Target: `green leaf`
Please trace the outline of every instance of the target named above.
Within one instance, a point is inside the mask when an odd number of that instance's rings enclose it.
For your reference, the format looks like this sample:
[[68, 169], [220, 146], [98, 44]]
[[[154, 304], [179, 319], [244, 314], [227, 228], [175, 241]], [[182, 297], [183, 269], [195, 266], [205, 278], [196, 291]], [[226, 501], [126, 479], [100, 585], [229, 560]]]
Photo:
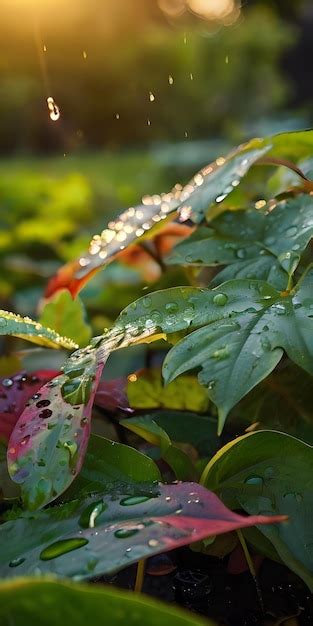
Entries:
[[152, 416], [143, 416], [122, 420], [120, 423], [125, 427], [143, 438], [150, 443], [160, 448], [161, 457], [165, 460], [175, 473], [175, 477], [179, 480], [188, 480], [196, 478], [196, 471], [192, 461], [184, 451], [173, 445], [170, 438], [164, 429], [162, 428], [154, 421]]
[[241, 179], [246, 175], [252, 165], [265, 154], [269, 151], [271, 145], [264, 145], [265, 141], [261, 139], [253, 139], [247, 143], [240, 146], [231, 152], [225, 157], [220, 157], [214, 162], [206, 166], [196, 174], [193, 178], [182, 190], [180, 197], [181, 204], [178, 209], [184, 219], [185, 215], [197, 224], [209, 215], [208, 209], [214, 203], [220, 204], [240, 183]]
[[128, 384], [127, 389], [127, 394], [130, 406], [136, 409], [152, 409], [161, 408], [192, 411], [197, 412], [205, 412], [209, 406], [209, 400], [207, 392], [199, 383], [196, 377], [187, 375], [183, 376], [166, 386], [164, 386], [160, 370], [148, 370], [137, 376], [135, 381], [131, 380]]
[[267, 156], [291, 159], [297, 162], [301, 159], [312, 156], [313, 150], [313, 129], [308, 129], [306, 130], [294, 131], [281, 133], [271, 136], [267, 140], [271, 145], [270, 151], [269, 151]]
[[248, 514], [284, 514], [289, 516], [289, 523], [274, 527], [257, 527], [274, 546], [281, 560], [301, 577], [313, 589], [313, 531], [311, 521], [313, 502], [312, 477], [313, 469], [313, 451], [311, 446], [286, 434], [272, 431], [261, 431], [237, 438], [222, 448], [209, 463], [202, 476], [201, 483], [218, 494], [228, 506], [244, 509]]
[[216, 434], [217, 419], [207, 415], [203, 415], [187, 412], [170, 411], [166, 410], [161, 412], [157, 411], [150, 416], [160, 427], [166, 431], [171, 440], [177, 443], [185, 443], [189, 444], [195, 448], [201, 457], [211, 457], [215, 452], [219, 446], [219, 439]]
[[91, 329], [85, 321], [85, 313], [83, 305], [79, 297], [72, 298], [68, 290], [59, 290], [52, 300], [45, 304], [40, 317], [40, 323], [47, 327], [52, 328], [59, 333], [74, 340], [79, 346], [84, 346], [89, 342], [91, 335]]
[[109, 493], [53, 507], [34, 513], [25, 513], [20, 517], [0, 525], [1, 556], [0, 573], [2, 577], [13, 577], [19, 575], [31, 575], [38, 571], [42, 574], [52, 573], [65, 577], [73, 577], [77, 580], [112, 573], [141, 559], [186, 545], [210, 536], [218, 535], [235, 529], [283, 521], [280, 516], [242, 516], [227, 509], [216, 495], [195, 483], [187, 482], [169, 485], [152, 485], [143, 489], [130, 484], [126, 489], [111, 488]]
[[7, 311], [0, 310], [0, 335], [10, 335], [21, 338], [42, 346], [60, 349], [62, 348], [73, 349], [78, 347], [76, 343], [69, 338], [63, 337], [53, 330], [45, 327], [40, 323], [33, 320], [28, 317], [23, 317]]
[[54, 626], [61, 621], [76, 626], [84, 626], [88, 623], [99, 624], [105, 621], [112, 626], [125, 626], [126, 621], [129, 626], [139, 626], [144, 623], [153, 626], [162, 626], [165, 622], [175, 626], [214, 626], [212, 621], [202, 619], [189, 612], [184, 612], [171, 605], [164, 604], [159, 601], [151, 600], [146, 596], [109, 587], [78, 584], [74, 585], [68, 582], [59, 582], [52, 578], [46, 578], [42, 580], [26, 578], [19, 578], [13, 581], [2, 583], [0, 587], [0, 618], [2, 626], [23, 626], [30, 624], [44, 626]]
[[129, 446], [109, 440], [105, 438], [91, 434], [89, 441], [87, 451], [80, 473], [66, 493], [67, 498], [72, 497], [77, 497], [77, 494], [88, 493], [96, 491], [102, 491], [110, 485], [114, 483], [127, 484], [128, 486], [132, 483], [143, 482], [151, 483], [160, 480], [161, 476], [157, 466], [150, 458], [133, 448]]
[[[218, 406], [219, 418], [219, 434], [222, 429], [229, 411], [241, 398], [272, 371], [280, 360], [284, 350], [292, 361], [313, 375], [313, 300], [312, 296], [313, 278], [313, 267], [310, 267], [296, 288], [288, 295], [283, 295], [263, 281], [234, 280], [223, 284], [218, 292], [214, 290], [207, 292], [205, 307], [197, 308], [197, 313], [203, 312], [203, 325], [210, 318], [211, 323], [185, 337], [170, 350], [164, 362], [163, 369], [165, 380], [170, 382], [180, 374], [193, 369], [200, 368], [199, 381], [208, 387], [211, 399]], [[219, 309], [226, 312], [220, 314]]]
[[311, 196], [302, 195], [279, 203], [276, 208], [269, 213], [259, 210], [253, 209], [224, 213], [210, 223], [210, 228], [203, 227], [194, 232], [188, 239], [178, 244], [168, 258], [167, 263], [171, 264], [201, 266], [201, 265], [212, 266], [227, 265], [226, 269], [222, 270], [212, 282], [213, 286], [233, 278], [254, 278], [266, 280], [277, 289], [286, 289], [288, 278], [293, 275], [298, 265], [300, 257], [313, 235], [313, 200]]

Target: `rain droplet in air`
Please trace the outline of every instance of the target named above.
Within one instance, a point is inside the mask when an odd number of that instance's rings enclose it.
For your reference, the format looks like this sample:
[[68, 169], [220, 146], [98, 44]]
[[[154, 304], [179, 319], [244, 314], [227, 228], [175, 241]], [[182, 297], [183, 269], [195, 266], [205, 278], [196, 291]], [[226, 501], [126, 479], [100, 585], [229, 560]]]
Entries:
[[84, 50], [82, 53], [82, 55], [85, 61], [87, 58], [87, 52]]
[[174, 81], [174, 79], [172, 75], [169, 75], [168, 77], [168, 81], [169, 85], [173, 85]]
[[52, 121], [56, 121], [59, 120], [60, 116], [60, 112], [59, 108], [52, 97], [48, 97], [47, 99], [47, 103], [49, 112], [50, 118]]
[[149, 94], [149, 98], [150, 102], [153, 102], [155, 100], [155, 96], [154, 95], [150, 90]]

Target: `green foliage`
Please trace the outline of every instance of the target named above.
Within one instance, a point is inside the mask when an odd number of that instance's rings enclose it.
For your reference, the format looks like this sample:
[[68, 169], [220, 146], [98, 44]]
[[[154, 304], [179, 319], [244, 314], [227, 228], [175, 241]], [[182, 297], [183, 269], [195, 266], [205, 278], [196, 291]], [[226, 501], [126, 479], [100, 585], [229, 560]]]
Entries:
[[7, 311], [0, 310], [0, 335], [8, 335], [18, 337], [39, 345], [59, 349], [63, 348], [72, 349], [76, 348], [77, 344], [69, 338], [63, 337], [53, 330], [44, 326], [39, 322], [34, 321], [28, 317], [22, 317]]
[[[123, 309], [112, 327], [69, 356], [60, 375], [42, 387], [22, 413], [11, 436], [7, 452], [9, 475], [19, 488], [7, 495], [12, 486], [6, 472], [3, 449], [1, 459], [2, 497], [15, 498], [20, 487], [24, 510], [17, 512], [6, 499], [8, 521], [0, 527], [4, 576], [50, 571], [62, 576], [85, 578], [108, 573], [156, 553], [197, 542], [196, 550], [218, 555], [219, 546], [212, 544], [212, 536], [241, 527], [231, 511], [220, 515], [222, 503], [213, 499], [212, 489], [229, 508], [265, 518], [243, 518], [247, 526], [258, 525], [245, 531], [246, 540], [260, 553], [285, 564], [313, 588], [312, 535], [309, 521], [313, 507], [311, 479], [313, 458], [312, 441], [311, 378], [313, 374], [313, 276], [312, 249], [313, 199], [309, 165], [303, 174], [297, 168], [297, 161], [313, 157], [313, 130], [253, 140], [200, 171], [189, 185], [169, 196], [154, 196], [140, 205], [143, 219], [163, 213], [177, 214], [178, 222], [188, 217], [193, 224], [193, 233], [170, 252], [169, 263], [184, 267], [192, 285], [173, 286], [172, 277], [160, 261], [167, 288], [145, 293]], [[100, 377], [110, 375], [111, 353], [144, 344], [145, 372], [139, 372], [143, 364], [130, 361], [129, 372], [136, 372], [116, 385], [117, 395], [126, 387], [130, 401], [93, 408]], [[88, 338], [81, 303], [62, 290], [44, 310], [42, 320], [83, 344]], [[7, 315], [3, 322], [12, 333], [31, 339], [35, 330], [51, 339], [53, 331], [36, 329], [36, 323]], [[261, 167], [262, 161], [280, 167], [283, 159], [291, 159], [292, 181], [282, 176], [275, 182], [269, 169]], [[117, 237], [135, 216], [130, 208], [105, 230]], [[88, 254], [97, 269], [106, 262], [102, 254], [107, 242]], [[164, 486], [170, 471], [181, 481], [201, 479], [204, 490], [187, 482]], [[119, 443], [107, 438], [105, 419], [113, 421]], [[77, 273], [69, 277], [80, 280], [88, 264], [74, 263]], [[124, 374], [124, 351], [113, 365]], [[254, 190], [255, 180], [262, 180], [264, 202], [259, 203], [259, 186]], [[145, 440], [149, 457], [142, 453], [135, 434]], [[145, 250], [158, 257], [154, 239], [150, 239]], [[131, 244], [143, 235], [136, 235], [125, 242], [125, 253], [131, 253]], [[279, 515], [288, 516], [288, 522], [277, 527], [267, 522], [281, 519]], [[221, 551], [230, 552], [235, 542], [221, 541]], [[248, 427], [257, 431], [237, 437]], [[280, 195], [270, 197], [276, 184]], [[164, 383], [159, 373], [162, 358]], [[160, 218], [160, 236], [165, 235]]]
[[89, 341], [91, 337], [91, 330], [85, 321], [85, 312], [82, 303], [79, 298], [73, 300], [70, 294], [67, 290], [62, 290], [54, 296], [52, 300], [46, 303], [41, 313], [40, 320], [41, 324], [52, 328], [61, 334], [71, 338], [80, 346], [85, 346]]
[[0, 591], [1, 602], [0, 611], [1, 622], [3, 626], [23, 626], [27, 624], [40, 624], [44, 626], [55, 626], [61, 619], [77, 626], [85, 626], [87, 620], [95, 623], [102, 622], [104, 614], [112, 626], [124, 626], [126, 618], [130, 626], [137, 626], [143, 623], [147, 623], [151, 626], [159, 626], [166, 621], [170, 622], [172, 626], [213, 626], [213, 622], [199, 618], [190, 613], [185, 613], [169, 605], [167, 606], [155, 601], [150, 600], [145, 596], [140, 596], [110, 588], [75, 585], [68, 582], [57, 582], [55, 578], [39, 580], [35, 578], [20, 578], [16, 580], [1, 584]]
[[311, 589], [313, 588], [313, 566], [312, 553], [313, 537], [311, 521], [311, 513], [313, 505], [312, 482], [312, 472], [313, 458], [312, 447], [284, 433], [262, 431], [244, 436], [232, 441], [223, 448], [211, 459], [202, 476], [201, 483], [219, 494], [225, 503], [234, 508], [241, 508], [250, 514], [276, 514], [278, 511], [289, 516], [288, 524], [283, 524], [278, 527], [258, 528], [272, 544], [283, 562], [305, 580]]

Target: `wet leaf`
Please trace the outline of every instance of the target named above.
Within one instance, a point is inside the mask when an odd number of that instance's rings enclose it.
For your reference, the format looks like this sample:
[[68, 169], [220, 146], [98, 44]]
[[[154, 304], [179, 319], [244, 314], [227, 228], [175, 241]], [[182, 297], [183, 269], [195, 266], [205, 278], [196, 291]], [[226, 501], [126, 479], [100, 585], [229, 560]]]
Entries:
[[24, 339], [42, 346], [60, 349], [61, 348], [74, 349], [78, 347], [76, 343], [69, 338], [63, 337], [53, 330], [45, 327], [40, 323], [33, 320], [28, 317], [23, 317], [7, 311], [0, 310], [0, 335], [10, 335]]
[[[193, 369], [200, 368], [199, 381], [208, 387], [210, 397], [218, 408], [220, 433], [231, 408], [274, 369], [285, 351], [291, 360], [309, 373], [313, 375], [313, 345], [312, 341], [313, 323], [313, 301], [312, 297], [313, 271], [312, 266], [297, 286], [289, 295], [282, 294], [263, 281], [236, 280], [223, 283], [218, 293], [214, 290], [207, 292], [206, 305], [200, 308], [203, 312], [203, 327], [184, 338], [171, 349], [164, 361], [163, 370], [165, 380], [170, 382], [180, 374]], [[211, 322], [204, 326], [206, 320]]]
[[57, 375], [58, 372], [54, 370], [38, 370], [31, 373], [25, 371], [21, 371], [9, 377], [4, 377], [0, 378], [0, 438], [7, 442], [18, 419], [31, 397], [47, 382]]
[[[189, 218], [196, 223], [202, 221], [211, 205], [222, 202], [238, 185], [253, 164], [270, 149], [271, 145], [267, 140], [254, 139], [249, 142], [240, 146], [225, 157], [220, 157], [215, 161], [198, 172], [186, 186], [176, 185], [171, 192], [145, 197], [140, 205], [128, 209], [121, 214], [104, 229], [100, 235], [95, 235], [90, 244], [89, 251], [79, 259], [68, 264], [60, 269], [56, 276], [49, 283], [45, 294], [48, 299], [59, 290], [65, 288], [69, 290], [74, 297], [99, 269], [105, 266], [119, 256], [127, 258], [127, 248], [143, 240], [152, 238], [161, 230], [161, 237], [169, 222], [173, 220], [178, 210], [180, 221], [185, 221]], [[156, 247], [158, 252], [164, 248], [157, 238]]]
[[128, 486], [132, 483], [151, 483], [160, 480], [161, 476], [157, 466], [150, 458], [133, 448], [129, 446], [92, 434], [90, 437], [86, 454], [80, 473], [66, 493], [66, 499], [77, 497], [78, 494], [101, 491], [105, 488], [109, 491], [111, 485], [113, 489], [115, 483]]
[[312, 447], [297, 439], [283, 433], [268, 431], [259, 431], [238, 438], [223, 447], [208, 464], [200, 481], [210, 489], [219, 494], [224, 503], [233, 508], [240, 507], [250, 514], [284, 514], [289, 516], [289, 523], [274, 527], [257, 526], [259, 530], [272, 543], [282, 561], [305, 581], [312, 590], [313, 586], [313, 533], [311, 521], [311, 515], [313, 504], [312, 478], [313, 464], [313, 452]]
[[11, 478], [20, 485], [25, 506], [31, 509], [40, 508], [54, 499], [68, 487], [80, 471], [87, 447], [90, 434], [92, 408], [99, 382], [105, 362], [112, 351], [136, 341], [146, 340], [153, 330], [135, 334], [117, 329], [106, 333], [102, 337], [94, 338], [90, 345], [73, 353], [63, 366], [63, 374], [52, 380], [42, 387], [22, 413], [11, 435], [8, 447], [8, 467]]
[[52, 300], [45, 304], [41, 314], [40, 321], [42, 325], [52, 328], [59, 333], [72, 339], [80, 346], [85, 346], [89, 341], [91, 337], [91, 330], [85, 319], [85, 313], [83, 305], [79, 298], [73, 299], [68, 290], [61, 290], [54, 296]]
[[280, 202], [268, 215], [265, 211], [253, 209], [224, 213], [210, 223], [210, 228], [201, 227], [186, 240], [177, 245], [166, 262], [172, 264], [202, 266], [216, 266], [223, 265], [227, 266], [215, 278], [211, 284], [214, 286], [232, 278], [254, 278], [266, 280], [277, 289], [286, 289], [289, 277], [293, 275], [300, 261], [300, 257], [313, 235], [313, 200], [311, 196], [302, 195], [295, 198]]
[[195, 483], [183, 483], [171, 485], [161, 485], [155, 490], [137, 496], [135, 492], [112, 492], [103, 496], [97, 495], [82, 502], [78, 501], [35, 513], [24, 513], [22, 517], [0, 525], [0, 538], [2, 546], [0, 572], [2, 577], [50, 573], [80, 579], [111, 573], [141, 559], [185, 545], [212, 535], [218, 535], [235, 529], [281, 521], [282, 517], [261, 516], [244, 517], [232, 512], [223, 505], [216, 495]]
[[72, 584], [68, 582], [62, 582], [47, 578], [39, 581], [37, 577], [32, 579], [28, 578], [19, 578], [13, 581], [3, 582], [0, 587], [0, 617], [2, 626], [25, 626], [25, 624], [39, 624], [43, 626], [54, 626], [62, 620], [66, 623], [78, 626], [85, 626], [88, 621], [94, 624], [103, 622], [103, 615], [111, 626], [124, 626], [126, 621], [131, 626], [140, 626], [145, 623], [151, 626], [161, 626], [166, 622], [174, 626], [213, 626], [213, 622], [207, 619], [203, 619], [189, 612], [185, 612], [171, 605], [167, 605], [151, 599], [144, 595], [138, 595], [131, 592], [123, 591], [110, 587]]

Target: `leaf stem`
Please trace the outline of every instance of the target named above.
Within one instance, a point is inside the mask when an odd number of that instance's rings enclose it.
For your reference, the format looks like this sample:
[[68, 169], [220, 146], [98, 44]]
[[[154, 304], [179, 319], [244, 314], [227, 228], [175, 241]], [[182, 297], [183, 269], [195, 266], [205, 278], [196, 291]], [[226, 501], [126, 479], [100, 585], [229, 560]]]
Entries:
[[248, 548], [246, 541], [241, 530], [239, 528], [236, 532], [247, 562], [248, 567], [255, 584], [258, 599], [263, 615], [264, 613], [264, 606], [262, 594], [257, 577], [256, 571], [250, 554]]
[[135, 582], [134, 591], [141, 594], [143, 585], [145, 571], [145, 567], [146, 559], [142, 559], [138, 561], [137, 566], [136, 578]]

